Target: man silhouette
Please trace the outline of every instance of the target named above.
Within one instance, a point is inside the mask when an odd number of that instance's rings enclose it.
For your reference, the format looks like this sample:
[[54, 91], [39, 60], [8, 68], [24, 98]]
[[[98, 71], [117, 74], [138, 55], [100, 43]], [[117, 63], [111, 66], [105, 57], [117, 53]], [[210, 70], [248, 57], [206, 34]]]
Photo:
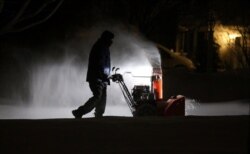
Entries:
[[87, 76], [87, 82], [89, 82], [89, 86], [93, 94], [93, 97], [89, 98], [89, 99], [85, 104], [81, 106], [77, 109], [72, 111], [72, 115], [73, 114], [75, 118], [80, 118], [84, 115], [90, 112], [95, 108], [95, 117], [102, 117], [105, 111], [106, 103], [107, 85], [111, 84], [108, 78], [110, 74], [110, 52], [109, 47], [111, 46], [114, 35], [112, 32], [106, 30], [106, 31], [103, 32], [101, 36], [96, 42], [93, 46], [90, 52]]

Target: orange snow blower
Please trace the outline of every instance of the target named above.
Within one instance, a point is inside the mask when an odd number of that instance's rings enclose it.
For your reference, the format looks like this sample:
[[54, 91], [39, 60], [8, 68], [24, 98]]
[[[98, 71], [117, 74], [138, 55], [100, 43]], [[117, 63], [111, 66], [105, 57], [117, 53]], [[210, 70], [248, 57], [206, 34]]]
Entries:
[[155, 68], [153, 69], [153, 73], [151, 77], [151, 86], [147, 85], [135, 85], [132, 90], [132, 95], [130, 92], [127, 87], [125, 83], [122, 75], [116, 72], [120, 69], [118, 68], [113, 67], [111, 72], [115, 72], [109, 78], [114, 82], [118, 83], [120, 87], [126, 101], [134, 117], [135, 116], [185, 116], [185, 97], [181, 95], [173, 96], [166, 100], [163, 99], [163, 90], [162, 73], [161, 68]]

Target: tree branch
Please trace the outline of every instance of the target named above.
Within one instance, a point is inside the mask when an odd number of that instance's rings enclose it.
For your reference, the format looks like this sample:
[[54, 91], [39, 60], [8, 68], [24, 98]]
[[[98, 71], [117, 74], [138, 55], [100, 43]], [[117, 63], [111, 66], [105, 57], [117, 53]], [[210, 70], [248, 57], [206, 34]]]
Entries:
[[61, 4], [62, 4], [63, 0], [60, 0], [57, 5], [54, 9], [49, 15], [42, 19], [38, 21], [25, 26], [21, 28], [17, 29], [14, 31], [12, 32], [18, 32], [23, 31], [37, 25], [42, 23], [46, 21], [57, 11]]
[[13, 26], [17, 23], [19, 18], [23, 15], [24, 12], [27, 8], [31, 0], [26, 0], [24, 4], [23, 4], [21, 8], [13, 19], [4, 26], [1, 31], [4, 33], [6, 32], [4, 31], [9, 31], [12, 27], [13, 29]]
[[55, 2], [55, 0], [53, 0], [44, 4], [33, 14], [29, 16], [24, 17], [20, 19], [20, 18], [30, 2], [30, 0], [27, 0], [25, 4], [22, 7], [15, 18], [14, 18], [0, 31], [0, 35], [3, 34], [10, 32], [20, 32], [25, 30], [42, 23], [46, 21], [56, 12], [63, 2], [65, 0], [59, 0], [57, 4], [53, 10], [46, 16], [38, 21], [34, 22], [31, 23], [22, 27], [18, 28], [14, 28], [14, 27], [17, 23], [22, 21], [25, 20], [31, 19], [36, 17], [49, 3]]
[[43, 11], [44, 9], [44, 7], [45, 9], [47, 5], [51, 3], [52, 3], [52, 1], [48, 1], [48, 2], [43, 4], [37, 11], [32, 14], [29, 15], [19, 19], [19, 22], [21, 22], [28, 19], [33, 18]]

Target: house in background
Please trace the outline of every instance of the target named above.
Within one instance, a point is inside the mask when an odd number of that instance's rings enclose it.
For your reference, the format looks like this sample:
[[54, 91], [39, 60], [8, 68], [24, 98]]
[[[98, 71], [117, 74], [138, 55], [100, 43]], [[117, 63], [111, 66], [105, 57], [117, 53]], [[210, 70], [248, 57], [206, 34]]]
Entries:
[[178, 26], [176, 41], [176, 47], [175, 51], [180, 53], [186, 55], [193, 60], [200, 72], [201, 71], [208, 71], [210, 67], [215, 71], [225, 69], [238, 69], [249, 68], [250, 48], [250, 37], [248, 29], [246, 27], [238, 26], [237, 24], [233, 25], [224, 25], [218, 22], [215, 22], [211, 32], [210, 31], [209, 26], [206, 25], [202, 26], [192, 27], [181, 25]]

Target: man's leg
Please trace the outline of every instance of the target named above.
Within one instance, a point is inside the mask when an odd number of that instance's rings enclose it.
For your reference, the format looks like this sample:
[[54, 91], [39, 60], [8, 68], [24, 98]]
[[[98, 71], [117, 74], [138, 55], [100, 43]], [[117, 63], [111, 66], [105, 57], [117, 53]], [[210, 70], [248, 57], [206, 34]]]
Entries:
[[81, 118], [82, 116], [83, 115], [88, 113], [92, 111], [95, 107], [97, 103], [95, 102], [99, 102], [101, 100], [102, 96], [102, 91], [103, 89], [101, 85], [99, 84], [101, 83], [92, 82], [94, 83], [90, 82], [89, 85], [91, 90], [93, 94], [93, 98], [92, 96], [85, 104], [81, 106], [76, 110], [72, 111], [73, 115], [77, 118]]
[[102, 92], [101, 99], [98, 101], [96, 101], [95, 110], [95, 117], [102, 117], [105, 111], [106, 103], [107, 90], [107, 86], [105, 85], [104, 84], [102, 88]]

